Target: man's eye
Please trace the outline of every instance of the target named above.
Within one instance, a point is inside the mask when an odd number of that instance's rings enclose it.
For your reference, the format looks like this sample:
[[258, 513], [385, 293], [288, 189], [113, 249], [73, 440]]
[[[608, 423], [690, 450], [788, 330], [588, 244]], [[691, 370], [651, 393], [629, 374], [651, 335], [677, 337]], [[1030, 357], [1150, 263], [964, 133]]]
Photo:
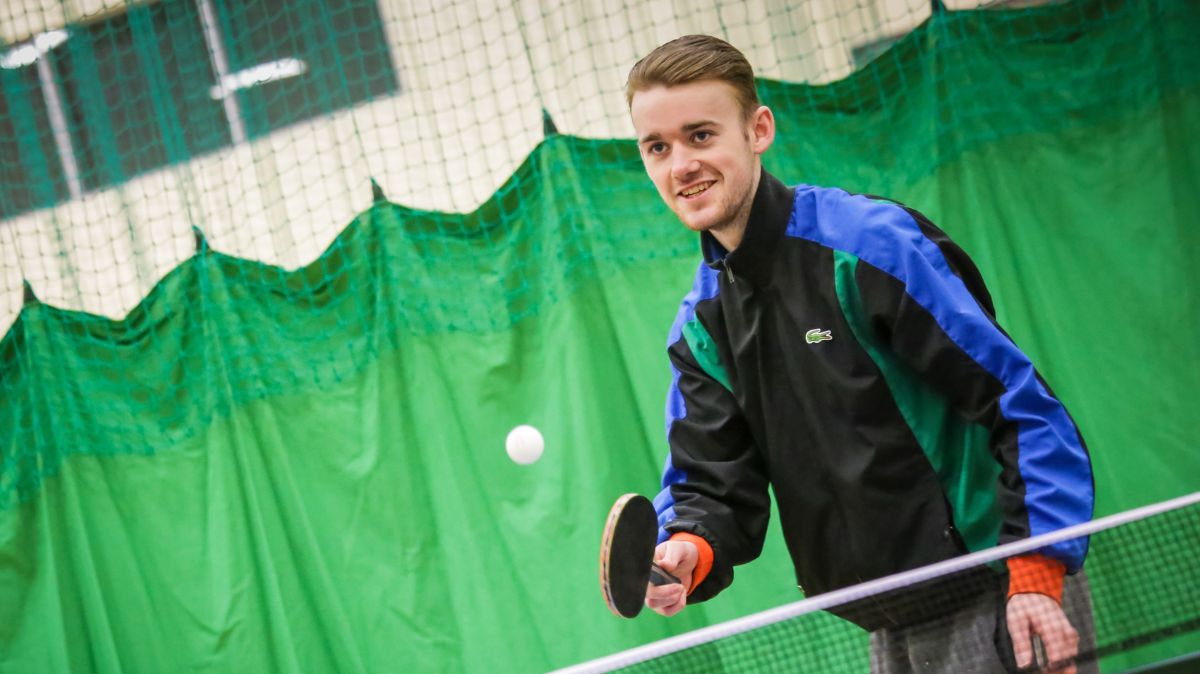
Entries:
[[666, 146], [665, 143], [652, 143], [648, 148], [648, 152], [651, 154], [660, 154], [666, 150]]
[[707, 131], [697, 131], [693, 136], [693, 141], [702, 143], [708, 140], [712, 136], [711, 132]]

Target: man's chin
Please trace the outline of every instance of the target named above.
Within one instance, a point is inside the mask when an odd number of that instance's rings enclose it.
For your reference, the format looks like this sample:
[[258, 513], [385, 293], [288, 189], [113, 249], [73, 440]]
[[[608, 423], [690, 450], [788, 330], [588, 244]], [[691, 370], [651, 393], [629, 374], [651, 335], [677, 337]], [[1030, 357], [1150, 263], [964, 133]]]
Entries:
[[685, 227], [690, 230], [696, 232], [702, 232], [712, 228], [716, 221], [710, 214], [694, 212], [682, 212], [677, 210], [676, 215]]

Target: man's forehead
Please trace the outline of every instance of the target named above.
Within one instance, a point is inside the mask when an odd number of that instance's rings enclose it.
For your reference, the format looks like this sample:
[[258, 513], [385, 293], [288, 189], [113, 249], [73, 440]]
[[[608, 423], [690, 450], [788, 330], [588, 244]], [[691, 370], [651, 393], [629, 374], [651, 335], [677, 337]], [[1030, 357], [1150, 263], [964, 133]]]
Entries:
[[631, 116], [635, 127], [640, 134], [656, 134], [694, 130], [698, 126], [706, 124], [719, 124], [740, 115], [740, 104], [732, 87], [726, 83], [714, 80], [704, 80], [670, 87], [657, 85], [635, 92], [631, 101]]

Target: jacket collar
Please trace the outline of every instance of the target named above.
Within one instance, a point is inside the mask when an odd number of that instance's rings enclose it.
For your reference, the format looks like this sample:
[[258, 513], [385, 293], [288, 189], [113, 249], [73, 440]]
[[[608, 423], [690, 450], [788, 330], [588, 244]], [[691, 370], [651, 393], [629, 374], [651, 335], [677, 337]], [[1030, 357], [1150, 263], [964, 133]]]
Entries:
[[742, 240], [733, 253], [729, 252], [707, 231], [701, 233], [701, 247], [705, 262], [709, 267], [720, 270], [724, 269], [734, 282], [746, 279], [756, 286], [766, 286], [771, 276], [771, 265], [784, 235], [793, 208], [794, 191], [763, 169]]

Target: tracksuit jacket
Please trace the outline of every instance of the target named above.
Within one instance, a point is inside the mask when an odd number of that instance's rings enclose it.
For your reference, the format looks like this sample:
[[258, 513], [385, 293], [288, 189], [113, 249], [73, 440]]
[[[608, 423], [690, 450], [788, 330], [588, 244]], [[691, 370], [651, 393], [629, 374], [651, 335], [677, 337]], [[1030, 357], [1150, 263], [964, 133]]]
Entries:
[[[789, 188], [763, 170], [742, 243], [729, 253], [708, 232], [701, 235], [703, 259], [667, 340], [673, 378], [667, 404], [668, 458], [656, 503], [662, 540], [680, 530], [704, 537], [714, 549], [713, 569], [688, 599], [706, 601], [731, 583], [734, 567], [759, 556], [770, 513], [770, 484], [800, 588], [810, 596], [1090, 520], [1094, 501], [1090, 460], [1077, 426], [1029, 361], [995, 321], [992, 301], [975, 266], [955, 243], [919, 213], [890, 201], [807, 185]], [[1082, 565], [1088, 541], [1081, 538], [1041, 550], [1074, 572]], [[890, 616], [858, 611], [843, 614], [869, 630], [897, 623]]]

